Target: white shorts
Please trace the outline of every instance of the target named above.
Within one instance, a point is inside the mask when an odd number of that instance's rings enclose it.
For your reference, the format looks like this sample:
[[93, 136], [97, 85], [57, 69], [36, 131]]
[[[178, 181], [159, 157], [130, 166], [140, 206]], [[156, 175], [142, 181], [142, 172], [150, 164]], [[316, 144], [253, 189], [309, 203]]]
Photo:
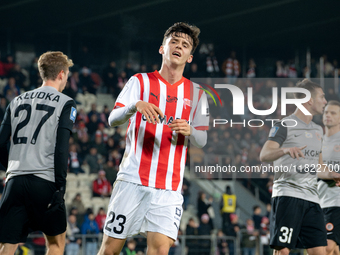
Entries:
[[104, 227], [104, 233], [112, 238], [125, 239], [140, 233], [145, 237], [148, 231], [161, 233], [175, 240], [177, 239], [178, 231], [182, 214], [182, 208], [183, 198], [181, 194], [175, 191], [152, 188], [133, 183], [122, 181], [115, 181], [108, 209], [107, 215]]

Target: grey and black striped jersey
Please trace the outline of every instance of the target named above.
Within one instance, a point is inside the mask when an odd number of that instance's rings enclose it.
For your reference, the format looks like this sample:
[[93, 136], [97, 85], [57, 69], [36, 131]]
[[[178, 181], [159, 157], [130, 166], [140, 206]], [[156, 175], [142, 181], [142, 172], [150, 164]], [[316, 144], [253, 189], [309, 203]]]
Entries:
[[[327, 165], [330, 171], [340, 172], [340, 132], [338, 132], [329, 137], [325, 136], [324, 135], [322, 150], [323, 163]], [[334, 180], [318, 180], [318, 188], [320, 200], [320, 204], [322, 208], [331, 207], [340, 207], [340, 187], [336, 187]]]
[[57, 131], [60, 127], [72, 131], [73, 124], [76, 118], [76, 106], [73, 99], [59, 92], [55, 88], [48, 86], [44, 86], [34, 90], [26, 92], [14, 98], [6, 110], [7, 120], [5, 115], [2, 125], [10, 125], [11, 131], [11, 141], [8, 160], [8, 166], [6, 174], [6, 181], [14, 176], [21, 175], [32, 174], [49, 181], [55, 182], [55, 151], [56, 147]]
[[[319, 157], [322, 147], [322, 139], [323, 131], [321, 127], [312, 121], [308, 124], [299, 119], [296, 115], [293, 114], [276, 123], [270, 132], [268, 140], [270, 140], [278, 142], [282, 148], [308, 146], [302, 151], [305, 158], [294, 159], [288, 154], [285, 155], [273, 162], [275, 169], [283, 169], [279, 172], [276, 172], [274, 178], [274, 182], [272, 194], [273, 197], [280, 196], [286, 196], [298, 198], [313, 202], [319, 203], [317, 187], [317, 178], [316, 174], [318, 166]], [[289, 125], [289, 127], [284, 126]]]

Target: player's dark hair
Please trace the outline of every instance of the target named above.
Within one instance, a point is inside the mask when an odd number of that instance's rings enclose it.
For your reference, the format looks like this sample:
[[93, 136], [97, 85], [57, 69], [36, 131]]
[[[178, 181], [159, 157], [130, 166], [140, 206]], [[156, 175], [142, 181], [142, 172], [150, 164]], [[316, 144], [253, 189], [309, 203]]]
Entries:
[[181, 32], [182, 33], [187, 34], [192, 40], [192, 47], [191, 54], [193, 54], [199, 43], [199, 41], [198, 37], [200, 33], [200, 29], [197, 27], [193, 25], [190, 25], [186, 23], [182, 22], [177, 22], [179, 23], [176, 23], [167, 29], [167, 31], [165, 32], [162, 45], [164, 45], [167, 38], [168, 38], [173, 34], [179, 37]]
[[43, 54], [39, 57], [38, 63], [38, 67], [41, 78], [45, 81], [48, 80], [55, 80], [62, 69], [65, 72], [65, 74], [68, 68], [73, 66], [73, 63], [71, 59], [67, 59], [69, 58], [64, 54], [63, 53], [58, 51], [54, 52], [49, 51]]
[[[296, 84], [296, 87], [301, 88], [308, 89], [306, 90], [310, 91], [312, 97], [313, 97], [315, 90], [318, 88], [322, 89], [322, 87], [318, 84], [313, 82], [306, 78], [305, 79], [301, 81]], [[294, 93], [294, 97], [297, 98], [302, 99], [300, 98], [304, 98], [307, 96], [303, 93]]]
[[340, 109], [340, 102], [336, 100], [331, 100], [326, 104], [329, 105], [334, 105], [339, 107]]

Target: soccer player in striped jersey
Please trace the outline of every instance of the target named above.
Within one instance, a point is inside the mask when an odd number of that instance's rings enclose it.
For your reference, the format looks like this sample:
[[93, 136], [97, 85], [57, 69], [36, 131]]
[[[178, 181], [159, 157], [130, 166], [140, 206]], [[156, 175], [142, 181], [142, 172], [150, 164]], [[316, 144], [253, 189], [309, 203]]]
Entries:
[[206, 144], [209, 119], [207, 113], [206, 95], [199, 87], [183, 77], [183, 73], [186, 63], [191, 63], [194, 51], [198, 44], [198, 36], [200, 31], [197, 27], [180, 22], [173, 25], [165, 33], [159, 52], [162, 56], [162, 65], [160, 71], [155, 71], [151, 73], [140, 73], [132, 76], [118, 97], [114, 108], [109, 117], [110, 126], [117, 126], [129, 120], [126, 138], [126, 148], [114, 187], [108, 208], [107, 219], [105, 224], [103, 241], [99, 254], [119, 254], [127, 238], [140, 233], [147, 237], [148, 255], [158, 254], [167, 254], [177, 235], [181, 217], [183, 199], [181, 193], [188, 141], [198, 147], [202, 147]]
[[[326, 254], [328, 255], [339, 254], [340, 234], [340, 187], [336, 186], [333, 180], [318, 180], [318, 189], [321, 207], [324, 213], [326, 232], [327, 230], [327, 243]], [[332, 100], [328, 102], [323, 115], [323, 123], [325, 127], [325, 135], [323, 141], [323, 145], [322, 149], [323, 153], [323, 162], [328, 165], [328, 168], [338, 172], [340, 171], [340, 102]]]
[[[64, 254], [66, 226], [66, 211], [63, 197], [65, 192], [68, 157], [68, 150], [69, 140], [76, 117], [76, 105], [73, 99], [61, 93], [65, 87], [68, 79], [69, 67], [73, 66], [73, 62], [61, 52], [46, 52], [39, 57], [38, 64], [39, 72], [43, 81], [42, 86], [38, 88], [20, 95], [13, 99], [7, 108], [5, 116], [0, 128], [0, 163], [7, 167], [6, 176], [6, 183], [3, 195], [0, 201], [0, 255], [13, 255], [19, 243], [25, 243], [29, 231], [42, 231], [45, 235], [47, 250], [47, 255], [60, 255]], [[7, 153], [7, 143], [10, 139], [10, 149]]]

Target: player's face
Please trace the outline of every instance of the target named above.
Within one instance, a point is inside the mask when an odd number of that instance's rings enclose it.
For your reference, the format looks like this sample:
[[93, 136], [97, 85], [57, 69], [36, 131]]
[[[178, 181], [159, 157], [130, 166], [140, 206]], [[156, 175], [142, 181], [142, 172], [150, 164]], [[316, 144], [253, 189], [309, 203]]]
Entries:
[[330, 128], [334, 126], [338, 126], [340, 123], [340, 107], [335, 105], [327, 105], [324, 112], [323, 117], [323, 124], [328, 128]]
[[191, 55], [192, 45], [192, 38], [188, 36], [189, 35], [182, 33], [178, 33], [177, 36], [173, 34], [166, 40], [165, 44], [160, 47], [159, 53], [163, 55], [163, 60], [169, 63], [170, 64], [180, 65], [184, 65], [187, 63], [191, 63], [192, 59], [193, 56]]
[[318, 89], [315, 89], [313, 100], [312, 108], [314, 113], [316, 113], [313, 115], [323, 114], [324, 109], [327, 102], [325, 98], [325, 95], [322, 89], [320, 88], [316, 88]]

